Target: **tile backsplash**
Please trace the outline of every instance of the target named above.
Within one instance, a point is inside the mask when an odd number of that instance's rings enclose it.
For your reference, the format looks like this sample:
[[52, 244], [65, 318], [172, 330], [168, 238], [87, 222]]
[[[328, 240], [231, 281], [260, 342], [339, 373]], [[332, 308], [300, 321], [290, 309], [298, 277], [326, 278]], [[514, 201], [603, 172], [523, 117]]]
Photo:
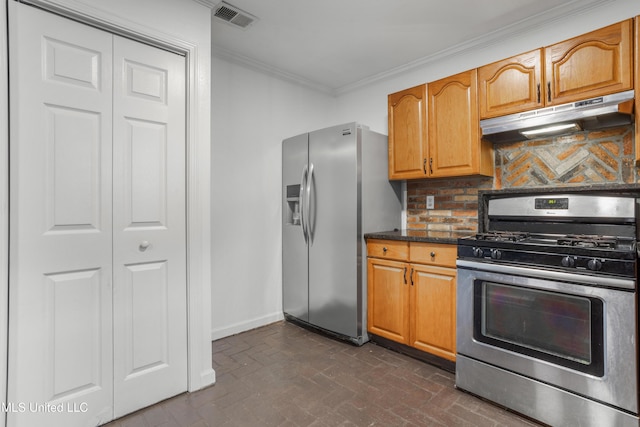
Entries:
[[506, 144], [498, 144], [494, 146], [496, 158], [495, 181], [495, 188], [505, 188], [578, 185], [603, 183], [635, 183], [637, 179], [634, 154], [634, 126], [627, 126], [607, 130], [575, 133], [571, 135]]
[[[448, 179], [431, 179], [407, 181], [407, 228], [425, 230], [477, 230], [477, 190], [558, 186], [570, 187], [591, 184], [627, 184], [640, 182], [638, 171], [635, 165], [634, 140], [634, 125], [604, 130], [578, 133], [552, 138], [528, 140], [505, 144], [495, 144], [495, 166], [494, 177], [471, 177]], [[434, 209], [426, 210], [426, 198], [429, 194], [434, 196]]]

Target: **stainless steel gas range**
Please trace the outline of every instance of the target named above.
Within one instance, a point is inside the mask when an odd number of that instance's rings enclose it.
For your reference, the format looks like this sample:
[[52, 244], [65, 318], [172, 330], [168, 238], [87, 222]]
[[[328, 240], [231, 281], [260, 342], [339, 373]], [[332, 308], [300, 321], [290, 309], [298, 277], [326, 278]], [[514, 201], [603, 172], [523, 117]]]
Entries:
[[596, 193], [568, 193], [564, 194], [513, 194], [488, 198], [478, 235], [458, 240], [457, 337], [456, 386], [552, 426], [638, 426], [638, 309], [637, 276], [638, 207], [640, 200], [633, 195], [604, 195]]

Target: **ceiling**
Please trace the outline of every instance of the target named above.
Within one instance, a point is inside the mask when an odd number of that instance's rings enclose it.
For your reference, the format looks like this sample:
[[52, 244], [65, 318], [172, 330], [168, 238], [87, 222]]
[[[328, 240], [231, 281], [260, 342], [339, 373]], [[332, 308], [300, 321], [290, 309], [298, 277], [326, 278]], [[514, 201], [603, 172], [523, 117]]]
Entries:
[[[332, 0], [225, 0], [231, 5], [258, 18], [254, 23], [244, 29], [215, 18], [211, 29], [214, 55], [248, 64], [331, 93], [338, 93], [412, 67], [418, 66], [456, 52], [485, 44], [533, 28], [541, 23], [563, 18], [612, 0]], [[195, 0], [216, 9], [220, 0]]]

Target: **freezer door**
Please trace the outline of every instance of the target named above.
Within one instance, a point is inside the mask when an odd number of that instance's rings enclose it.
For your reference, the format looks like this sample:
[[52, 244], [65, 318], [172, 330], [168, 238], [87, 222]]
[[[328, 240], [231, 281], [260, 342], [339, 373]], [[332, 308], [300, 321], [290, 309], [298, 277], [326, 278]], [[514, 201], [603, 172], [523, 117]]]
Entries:
[[327, 330], [351, 337], [356, 337], [360, 334], [358, 316], [361, 307], [359, 301], [358, 278], [359, 212], [359, 187], [357, 133], [356, 124], [347, 124], [310, 133], [309, 140], [310, 181], [309, 248], [309, 322]]
[[300, 197], [300, 189], [302, 185], [303, 173], [308, 163], [308, 133], [283, 140], [282, 152], [283, 178], [282, 196], [283, 200], [282, 210], [283, 214], [282, 235], [283, 279], [283, 312], [304, 321], [309, 322], [308, 307], [308, 250], [302, 227], [304, 219], [301, 210], [303, 201]]

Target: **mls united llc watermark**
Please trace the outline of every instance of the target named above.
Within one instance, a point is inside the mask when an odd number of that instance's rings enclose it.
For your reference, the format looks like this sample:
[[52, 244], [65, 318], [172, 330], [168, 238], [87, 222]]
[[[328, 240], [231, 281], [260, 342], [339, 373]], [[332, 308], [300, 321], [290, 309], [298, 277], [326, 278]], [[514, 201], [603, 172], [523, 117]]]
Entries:
[[63, 413], [61, 412], [70, 413], [84, 413], [88, 411], [88, 404], [85, 402], [75, 402], [53, 403], [47, 402], [43, 403], [29, 402], [0, 402], [0, 412], [5, 413]]

